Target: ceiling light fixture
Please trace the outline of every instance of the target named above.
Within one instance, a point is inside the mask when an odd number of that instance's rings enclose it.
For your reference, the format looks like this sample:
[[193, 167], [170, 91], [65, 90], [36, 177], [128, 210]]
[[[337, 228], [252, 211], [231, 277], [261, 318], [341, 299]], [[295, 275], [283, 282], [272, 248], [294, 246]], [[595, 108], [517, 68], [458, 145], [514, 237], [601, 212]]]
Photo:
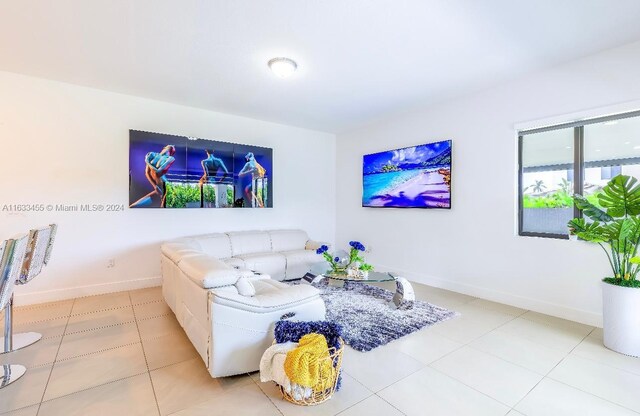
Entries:
[[281, 78], [287, 78], [293, 74], [297, 69], [297, 64], [294, 60], [284, 57], [278, 57], [272, 59], [268, 61], [268, 65], [272, 72], [277, 76]]

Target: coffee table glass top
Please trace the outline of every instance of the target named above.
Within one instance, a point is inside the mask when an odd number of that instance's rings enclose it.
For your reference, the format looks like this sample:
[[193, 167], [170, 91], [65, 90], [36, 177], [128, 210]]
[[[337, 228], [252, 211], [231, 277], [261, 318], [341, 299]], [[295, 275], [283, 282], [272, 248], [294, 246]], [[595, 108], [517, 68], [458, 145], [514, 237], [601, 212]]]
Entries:
[[385, 272], [369, 271], [367, 278], [344, 275], [331, 275], [331, 269], [327, 262], [320, 262], [311, 266], [309, 272], [312, 274], [317, 276], [322, 275], [327, 278], [344, 281], [353, 281], [376, 282], [394, 281], [395, 277], [391, 273]]

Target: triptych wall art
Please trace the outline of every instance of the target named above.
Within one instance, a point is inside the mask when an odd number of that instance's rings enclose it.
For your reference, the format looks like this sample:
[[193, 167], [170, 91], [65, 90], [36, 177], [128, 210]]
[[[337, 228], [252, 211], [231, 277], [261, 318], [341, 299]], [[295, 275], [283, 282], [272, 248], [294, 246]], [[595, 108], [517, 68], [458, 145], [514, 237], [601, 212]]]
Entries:
[[129, 177], [129, 196], [131, 208], [264, 208], [273, 206], [273, 185], [272, 180], [273, 170], [272, 149], [256, 146], [134, 130], [130, 130]]

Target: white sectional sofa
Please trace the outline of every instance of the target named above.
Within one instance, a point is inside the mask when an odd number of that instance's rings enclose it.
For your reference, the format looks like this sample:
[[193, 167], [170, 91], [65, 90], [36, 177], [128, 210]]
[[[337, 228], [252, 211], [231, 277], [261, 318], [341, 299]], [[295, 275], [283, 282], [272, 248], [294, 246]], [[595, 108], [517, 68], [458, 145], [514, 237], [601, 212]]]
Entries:
[[298, 320], [322, 320], [325, 316], [325, 306], [316, 289], [308, 285], [291, 285], [278, 281], [302, 277], [310, 265], [322, 260], [314, 251], [323, 243], [309, 240], [306, 232], [298, 230], [275, 230], [223, 233], [184, 238], [165, 243], [161, 247], [161, 257], [163, 284], [163, 296], [205, 363], [212, 377], [226, 376], [258, 370], [261, 355], [273, 341], [273, 324], [287, 314]]

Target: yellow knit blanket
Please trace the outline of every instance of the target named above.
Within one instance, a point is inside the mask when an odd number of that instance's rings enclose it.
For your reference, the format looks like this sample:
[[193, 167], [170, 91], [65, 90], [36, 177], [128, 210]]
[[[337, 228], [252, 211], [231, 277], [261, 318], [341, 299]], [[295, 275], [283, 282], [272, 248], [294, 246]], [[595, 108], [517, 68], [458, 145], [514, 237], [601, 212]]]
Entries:
[[329, 353], [328, 345], [324, 336], [316, 333], [311, 333], [300, 338], [298, 347], [288, 352], [284, 364], [286, 374], [291, 382], [305, 387], [309, 387], [316, 391], [321, 391], [330, 388], [333, 384], [335, 380], [335, 371]]

